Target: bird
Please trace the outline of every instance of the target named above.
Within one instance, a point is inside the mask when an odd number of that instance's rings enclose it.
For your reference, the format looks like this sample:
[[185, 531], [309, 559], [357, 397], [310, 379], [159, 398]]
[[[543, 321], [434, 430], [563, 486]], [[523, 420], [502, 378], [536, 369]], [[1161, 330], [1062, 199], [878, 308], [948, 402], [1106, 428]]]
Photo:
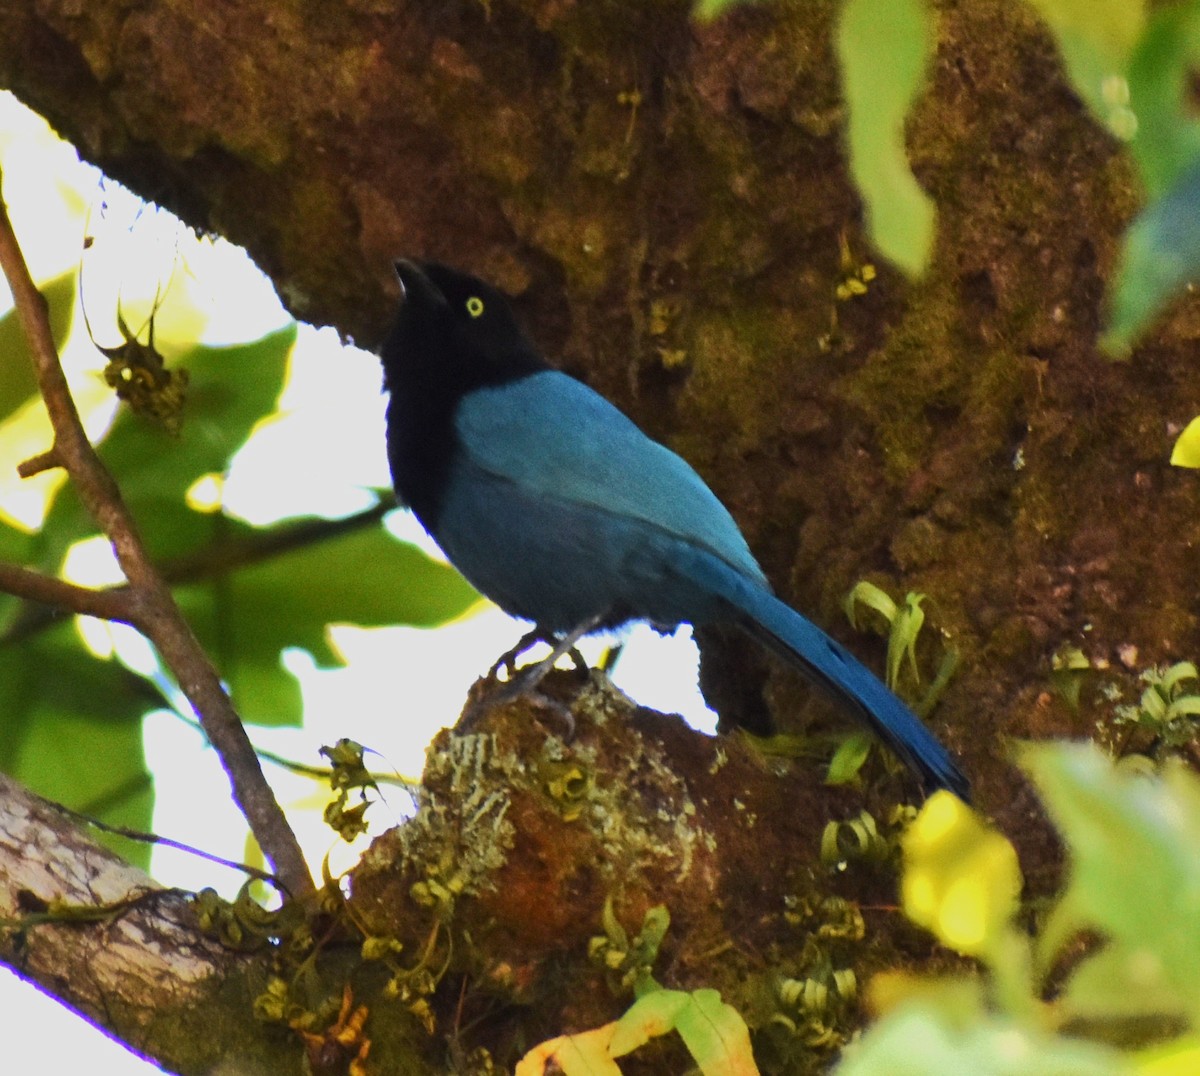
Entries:
[[676, 453], [647, 436], [622, 411], [580, 380], [551, 366], [522, 328], [506, 295], [480, 278], [435, 262], [398, 260], [393, 263], [404, 295], [380, 352], [386, 394], [386, 450], [397, 501], [409, 507], [449, 560], [475, 588], [509, 614], [532, 623], [541, 637], [573, 643], [579, 635], [641, 619], [666, 632], [681, 624], [734, 623], [841, 702], [915, 772], [927, 794], [943, 788], [969, 801], [969, 784], [947, 751], [906, 705], [842, 645], [776, 596], [735, 521], [698, 473]]

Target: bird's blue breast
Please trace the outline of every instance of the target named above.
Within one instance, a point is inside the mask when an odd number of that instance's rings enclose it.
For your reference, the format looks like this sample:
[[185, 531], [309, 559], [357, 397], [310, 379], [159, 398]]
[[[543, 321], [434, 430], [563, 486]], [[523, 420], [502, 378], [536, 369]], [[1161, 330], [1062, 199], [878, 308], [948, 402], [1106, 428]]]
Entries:
[[558, 371], [548, 371], [472, 392], [459, 401], [453, 422], [457, 449], [435, 533], [449, 557], [473, 584], [507, 610], [550, 629], [567, 630], [596, 615], [614, 619], [644, 618], [662, 624], [705, 620], [719, 614], [712, 596], [672, 569], [678, 544], [705, 550], [764, 587], [765, 579], [731, 516], [690, 466], [673, 452], [646, 437], [627, 417], [585, 385]]

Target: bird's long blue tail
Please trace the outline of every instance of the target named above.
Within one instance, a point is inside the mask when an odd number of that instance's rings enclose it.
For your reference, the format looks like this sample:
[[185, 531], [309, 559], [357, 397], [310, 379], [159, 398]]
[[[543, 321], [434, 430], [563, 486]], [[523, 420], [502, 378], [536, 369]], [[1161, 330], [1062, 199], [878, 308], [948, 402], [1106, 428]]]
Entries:
[[736, 609], [740, 626], [854, 710], [880, 740], [893, 750], [920, 778], [927, 793], [945, 788], [969, 803], [969, 783], [942, 746], [915, 714], [847, 649], [758, 584], [708, 552], [692, 547], [693, 556], [677, 567]]

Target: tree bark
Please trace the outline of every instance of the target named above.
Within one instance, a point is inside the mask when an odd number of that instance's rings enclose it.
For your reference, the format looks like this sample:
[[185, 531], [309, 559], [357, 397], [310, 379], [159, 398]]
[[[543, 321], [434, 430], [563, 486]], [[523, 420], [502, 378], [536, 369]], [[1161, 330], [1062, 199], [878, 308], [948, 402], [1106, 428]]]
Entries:
[[[977, 801], [1017, 843], [1032, 892], [1047, 893], [1056, 879], [1060, 854], [1027, 785], [1008, 761], [1009, 738], [1084, 735], [1123, 743], [1106, 688], [1135, 701], [1140, 668], [1200, 653], [1194, 596], [1200, 492], [1192, 474], [1168, 466], [1170, 443], [1200, 401], [1200, 303], [1182, 300], [1123, 365], [1102, 360], [1095, 345], [1120, 234], [1138, 203], [1130, 166], [1066, 87], [1050, 42], [1026, 7], [1011, 0], [942, 0], [930, 87], [909, 125], [915, 172], [938, 203], [938, 249], [925, 279], [911, 284], [885, 266], [859, 299], [834, 298], [846, 273], [871, 257], [841, 151], [841, 111], [830, 34], [837, 3], [760, 3], [699, 27], [681, 2], [575, 3], [570, 0], [353, 0], [342, 5], [16, 0], [0, 9], [0, 81], [48, 117], [83, 155], [146, 196], [247, 247], [300, 318], [332, 324], [368, 347], [379, 342], [394, 302], [392, 256], [434, 257], [476, 271], [509, 291], [549, 356], [586, 379], [690, 459], [729, 505], [782, 596], [837, 630], [841, 598], [858, 578], [929, 595], [930, 618], [963, 661], [932, 720], [975, 783]], [[705, 654], [712, 693], [731, 711], [805, 712], [805, 696], [792, 678], [754, 659], [720, 662], [717, 648]], [[1077, 710], [1052, 691], [1051, 656], [1080, 646], [1097, 670]]]
[[251, 982], [265, 983], [269, 964], [263, 957], [234, 952], [201, 932], [188, 895], [164, 889], [83, 832], [67, 814], [0, 775], [0, 918], [0, 960], [138, 1052], [157, 1059], [179, 1073], [233, 1072], [259, 1074], [297, 1071], [296, 1045], [292, 1036], [254, 1019]]

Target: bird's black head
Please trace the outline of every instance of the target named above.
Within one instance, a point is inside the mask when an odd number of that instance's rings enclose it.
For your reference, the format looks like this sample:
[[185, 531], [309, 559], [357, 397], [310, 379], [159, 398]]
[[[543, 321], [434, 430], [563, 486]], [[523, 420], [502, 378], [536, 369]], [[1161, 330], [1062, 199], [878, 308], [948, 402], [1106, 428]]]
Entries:
[[394, 393], [433, 387], [459, 395], [477, 388], [518, 378], [547, 367], [516, 320], [507, 298], [500, 291], [471, 275], [437, 264], [400, 260], [394, 264], [405, 294], [392, 330], [381, 351], [388, 388]]
[[504, 294], [473, 276], [440, 265], [402, 260], [394, 263], [404, 294], [393, 328], [380, 351], [390, 398], [387, 413], [388, 456], [398, 498], [412, 507], [427, 528], [434, 531], [451, 465], [459, 449], [453, 419], [459, 401], [472, 391], [513, 381], [548, 368], [518, 323]]

